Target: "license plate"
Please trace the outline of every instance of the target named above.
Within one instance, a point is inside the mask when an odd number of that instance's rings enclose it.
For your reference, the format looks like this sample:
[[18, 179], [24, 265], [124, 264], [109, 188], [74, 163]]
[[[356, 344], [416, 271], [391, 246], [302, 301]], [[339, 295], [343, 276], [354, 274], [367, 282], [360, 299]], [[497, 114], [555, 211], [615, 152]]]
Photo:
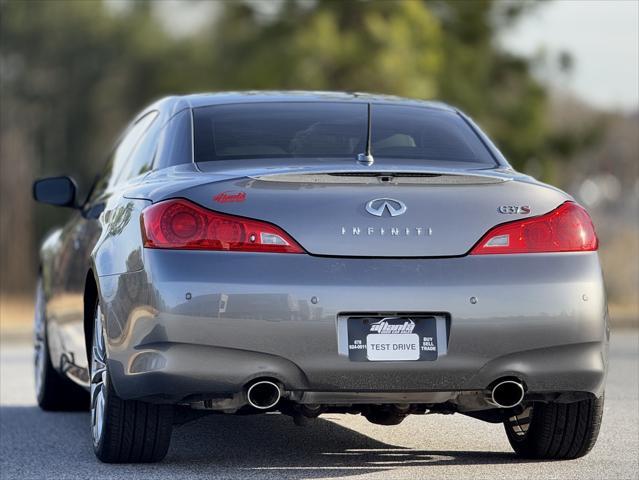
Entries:
[[435, 317], [430, 316], [426, 317], [413, 316], [409, 317], [351, 317], [347, 318], [349, 359], [353, 361], [401, 361], [436, 360], [438, 355], [437, 346], [437, 323]]
[[366, 338], [366, 351], [367, 359], [371, 361], [381, 361], [418, 360], [420, 356], [419, 343], [419, 336], [416, 334], [369, 334]]

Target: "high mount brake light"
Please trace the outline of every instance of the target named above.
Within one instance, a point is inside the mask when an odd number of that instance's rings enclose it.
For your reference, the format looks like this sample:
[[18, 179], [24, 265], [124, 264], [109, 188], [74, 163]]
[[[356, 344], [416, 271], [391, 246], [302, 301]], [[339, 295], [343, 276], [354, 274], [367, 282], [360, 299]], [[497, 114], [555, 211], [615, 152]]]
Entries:
[[515, 221], [499, 225], [490, 230], [471, 251], [470, 255], [560, 252], [595, 251], [598, 247], [598, 240], [590, 217], [585, 209], [573, 202], [565, 202], [553, 211], [543, 215]]
[[146, 208], [141, 214], [142, 231], [144, 247], [160, 249], [206, 250], [229, 251], [285, 253], [304, 253], [303, 249], [287, 234], [276, 226], [269, 223], [221, 213], [210, 210], [184, 199], [173, 199], [157, 203]]

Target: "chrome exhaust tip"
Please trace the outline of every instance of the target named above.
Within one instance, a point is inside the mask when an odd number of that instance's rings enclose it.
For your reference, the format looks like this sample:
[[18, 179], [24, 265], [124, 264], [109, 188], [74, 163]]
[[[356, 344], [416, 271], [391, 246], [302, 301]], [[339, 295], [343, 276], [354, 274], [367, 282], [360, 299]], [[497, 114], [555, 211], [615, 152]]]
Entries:
[[247, 391], [247, 399], [249, 404], [256, 409], [265, 410], [274, 407], [279, 401], [281, 397], [281, 389], [276, 383], [266, 380], [262, 380], [251, 384]]
[[523, 401], [525, 392], [524, 386], [520, 382], [513, 380], [505, 380], [496, 384], [491, 391], [489, 401], [496, 406], [502, 408], [512, 408], [518, 406]]

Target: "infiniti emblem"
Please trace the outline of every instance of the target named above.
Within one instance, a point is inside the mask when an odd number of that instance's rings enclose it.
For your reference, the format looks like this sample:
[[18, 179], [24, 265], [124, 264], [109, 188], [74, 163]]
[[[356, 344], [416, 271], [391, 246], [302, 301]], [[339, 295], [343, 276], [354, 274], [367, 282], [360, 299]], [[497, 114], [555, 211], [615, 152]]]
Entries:
[[407, 208], [405, 204], [399, 200], [388, 198], [378, 198], [370, 201], [366, 204], [365, 210], [372, 215], [380, 217], [383, 216], [385, 210], [387, 210], [391, 217], [399, 216], [406, 212]]

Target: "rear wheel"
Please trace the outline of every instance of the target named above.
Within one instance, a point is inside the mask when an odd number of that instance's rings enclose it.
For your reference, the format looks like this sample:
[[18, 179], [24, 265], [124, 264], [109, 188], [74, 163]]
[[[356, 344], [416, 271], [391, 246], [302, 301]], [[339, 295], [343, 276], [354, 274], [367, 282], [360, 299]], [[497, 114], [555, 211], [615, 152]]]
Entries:
[[604, 398], [602, 394], [601, 398], [585, 400], [569, 404], [551, 403], [544, 404], [538, 403], [528, 408], [521, 414], [510, 418], [504, 422], [506, 431], [510, 444], [517, 454], [525, 458], [562, 460], [578, 458], [587, 454], [595, 444], [599, 432], [603, 411]]
[[118, 397], [112, 386], [107, 368], [103, 318], [99, 305], [96, 305], [91, 357], [91, 431], [95, 455], [102, 461], [108, 463], [131, 463], [160, 461], [164, 458], [168, 450], [171, 435], [173, 418], [173, 408], [169, 405], [156, 405], [134, 400], [124, 400]]
[[51, 361], [48, 341], [45, 302], [42, 282], [40, 279], [37, 284], [34, 323], [34, 365], [36, 394], [38, 405], [45, 411], [62, 411], [87, 410], [89, 403], [89, 397], [86, 391], [68, 379], [59, 374], [55, 369]]

